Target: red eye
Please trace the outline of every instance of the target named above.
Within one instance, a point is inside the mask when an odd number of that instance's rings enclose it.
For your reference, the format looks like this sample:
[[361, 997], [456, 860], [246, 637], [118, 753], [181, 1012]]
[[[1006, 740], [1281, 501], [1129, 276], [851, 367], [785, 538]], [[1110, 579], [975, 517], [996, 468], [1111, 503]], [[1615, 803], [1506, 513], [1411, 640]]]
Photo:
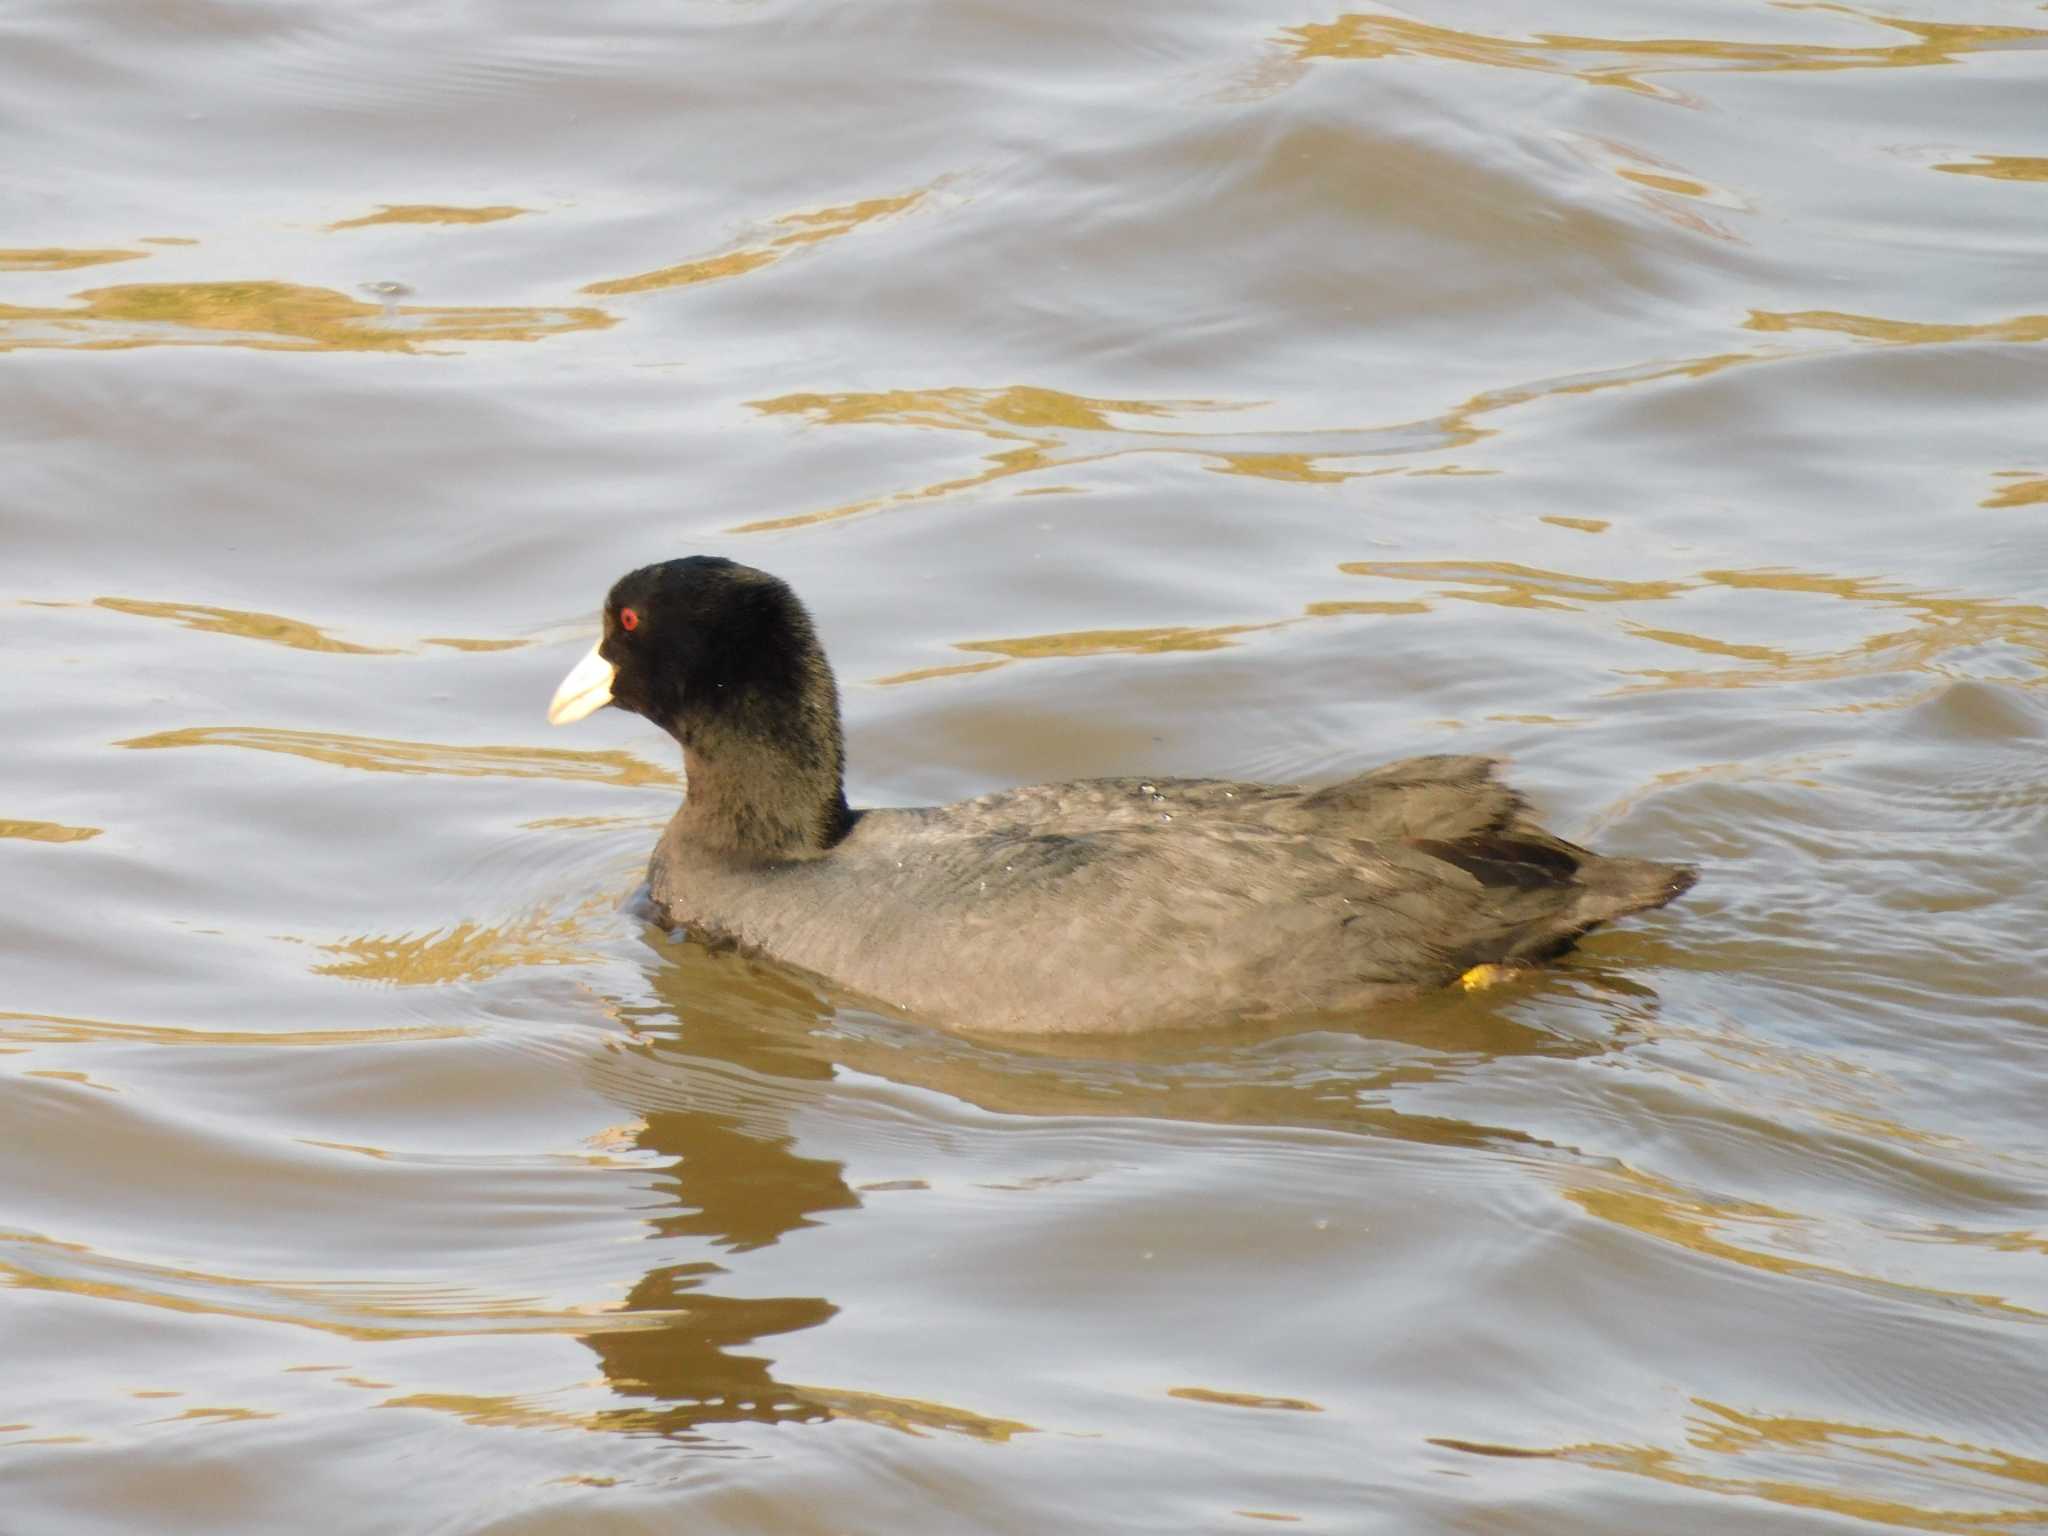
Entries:
[[619, 614], [619, 622], [624, 629], [630, 632], [636, 630], [640, 623], [640, 616], [636, 610], [631, 608], [622, 608]]

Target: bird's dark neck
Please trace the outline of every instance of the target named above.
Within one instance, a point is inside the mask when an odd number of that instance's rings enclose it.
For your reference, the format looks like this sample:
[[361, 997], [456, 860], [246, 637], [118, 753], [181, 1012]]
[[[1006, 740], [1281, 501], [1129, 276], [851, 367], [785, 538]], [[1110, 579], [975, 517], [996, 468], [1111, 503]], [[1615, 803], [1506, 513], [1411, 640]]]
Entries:
[[755, 864], [811, 859], [823, 855], [842, 838], [853, 820], [843, 793], [843, 746], [833, 682], [821, 659], [801, 697], [779, 701], [759, 698], [717, 699], [707, 706], [687, 707], [674, 733], [684, 746], [686, 797], [667, 834], [667, 840], [726, 861]]

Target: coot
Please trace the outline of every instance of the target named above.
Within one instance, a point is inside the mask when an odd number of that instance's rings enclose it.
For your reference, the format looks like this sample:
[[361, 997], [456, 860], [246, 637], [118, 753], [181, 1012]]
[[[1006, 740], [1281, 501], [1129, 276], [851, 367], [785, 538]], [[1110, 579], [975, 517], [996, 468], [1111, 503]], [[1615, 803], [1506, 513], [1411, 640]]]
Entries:
[[726, 559], [696, 556], [640, 568], [617, 581], [605, 602], [602, 639], [560, 684], [548, 718], [565, 725], [609, 703], [641, 714], [681, 742], [688, 791], [650, 859], [650, 895], [665, 925], [803, 968], [915, 1017], [964, 1030], [1009, 1033], [1130, 1032], [1371, 1005], [1559, 955], [1596, 924], [1670, 902], [1696, 878], [1685, 866], [1595, 854], [1541, 830], [1486, 757], [1440, 755], [1398, 761], [1322, 789], [1204, 779], [1110, 778], [1017, 788], [938, 808], [851, 810], [843, 793], [843, 741], [835, 682], [806, 609], [781, 579]]

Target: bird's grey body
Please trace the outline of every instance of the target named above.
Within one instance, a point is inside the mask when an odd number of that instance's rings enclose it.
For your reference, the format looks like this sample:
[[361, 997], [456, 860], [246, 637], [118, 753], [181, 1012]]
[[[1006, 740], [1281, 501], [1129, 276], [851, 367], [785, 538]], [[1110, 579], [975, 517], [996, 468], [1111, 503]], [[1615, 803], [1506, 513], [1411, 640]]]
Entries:
[[1206, 780], [1113, 778], [1015, 789], [940, 808], [865, 811], [825, 857], [759, 866], [693, 845], [680, 815], [659, 844], [650, 867], [650, 894], [668, 925], [799, 966], [914, 1015], [972, 1030], [1008, 1033], [1127, 1032], [1368, 1005], [1449, 984], [1477, 965], [1546, 959], [1598, 922], [1671, 899], [1690, 879], [1667, 865], [1590, 855], [1537, 830], [1483, 757], [1430, 757], [1397, 762], [1322, 790]]

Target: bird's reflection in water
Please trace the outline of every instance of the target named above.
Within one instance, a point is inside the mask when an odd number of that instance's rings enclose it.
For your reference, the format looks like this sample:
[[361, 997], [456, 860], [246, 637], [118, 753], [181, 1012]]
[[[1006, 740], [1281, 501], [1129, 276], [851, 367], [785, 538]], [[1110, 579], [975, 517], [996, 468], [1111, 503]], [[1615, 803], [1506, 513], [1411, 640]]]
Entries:
[[[861, 1206], [840, 1162], [799, 1154], [789, 1127], [792, 1114], [834, 1076], [835, 1065], [810, 1039], [833, 1019], [833, 1004], [793, 978], [691, 945], [673, 945], [652, 980], [662, 1005], [617, 1008], [632, 1033], [629, 1049], [596, 1069], [605, 1092], [638, 1114], [630, 1144], [665, 1160], [652, 1188], [665, 1208], [648, 1218], [655, 1236], [695, 1241], [734, 1256], [766, 1247], [828, 1213]], [[597, 1414], [598, 1427], [666, 1436], [686, 1443], [717, 1444], [720, 1425], [805, 1423], [851, 1418], [911, 1432], [945, 1431], [1000, 1442], [1032, 1426], [943, 1404], [777, 1379], [772, 1359], [746, 1351], [754, 1341], [819, 1325], [839, 1310], [820, 1296], [735, 1297], [709, 1289], [729, 1268], [708, 1258], [650, 1268], [630, 1289], [620, 1311], [666, 1315], [660, 1327], [591, 1333], [581, 1339], [597, 1356], [611, 1390], [634, 1405]]]
[[[586, 1337], [615, 1393], [656, 1406], [633, 1415], [635, 1427], [677, 1436], [699, 1434], [709, 1425], [745, 1422], [819, 1421], [833, 1416], [829, 1407], [803, 1390], [774, 1380], [768, 1359], [742, 1351], [757, 1339], [816, 1326], [838, 1310], [823, 1297], [731, 1297], [706, 1290], [726, 1268], [708, 1259], [650, 1269], [628, 1292], [623, 1311], [672, 1313], [676, 1321], [658, 1329], [594, 1334]], [[661, 1196], [678, 1202], [678, 1210], [651, 1223], [663, 1237], [699, 1237], [737, 1252], [773, 1243], [783, 1232], [808, 1224], [811, 1212], [856, 1206], [857, 1198], [839, 1176], [839, 1164], [798, 1156], [786, 1138], [766, 1141], [720, 1115], [665, 1110], [648, 1116], [637, 1143], [672, 1160], [658, 1187]]]
[[[696, 1241], [730, 1256], [764, 1248], [828, 1214], [862, 1206], [841, 1162], [799, 1154], [790, 1125], [797, 1110], [819, 1099], [842, 1070], [948, 1096], [996, 1113], [1042, 1116], [1127, 1116], [1201, 1123], [1332, 1129], [1452, 1146], [1507, 1147], [1569, 1159], [1572, 1154], [1515, 1129], [1401, 1111], [1403, 1090], [1449, 1078], [1501, 1057], [1587, 1057], [1625, 1048], [1627, 1031], [1601, 1038], [1572, 1038], [1517, 1022], [1504, 1000], [1444, 995], [1361, 1019], [1305, 1021], [1176, 1040], [983, 1043], [847, 1007], [814, 982], [738, 955], [653, 936], [649, 983], [658, 1001], [614, 1004], [628, 1036], [594, 1068], [601, 1090], [636, 1116], [629, 1143], [664, 1161], [653, 1188], [665, 1207], [647, 1219], [661, 1239]], [[628, 1292], [623, 1312], [666, 1314], [664, 1326], [585, 1335], [613, 1391], [634, 1405], [598, 1415], [610, 1428], [715, 1443], [719, 1426], [857, 1419], [918, 1432], [941, 1430], [1001, 1441], [1031, 1426], [952, 1406], [778, 1379], [771, 1359], [746, 1350], [755, 1341], [820, 1325], [839, 1309], [823, 1296], [733, 1297], [712, 1290], [728, 1266], [711, 1257], [650, 1268]], [[1562, 985], [1596, 985], [1633, 1006], [1648, 999], [1637, 987], [1587, 968]]]

